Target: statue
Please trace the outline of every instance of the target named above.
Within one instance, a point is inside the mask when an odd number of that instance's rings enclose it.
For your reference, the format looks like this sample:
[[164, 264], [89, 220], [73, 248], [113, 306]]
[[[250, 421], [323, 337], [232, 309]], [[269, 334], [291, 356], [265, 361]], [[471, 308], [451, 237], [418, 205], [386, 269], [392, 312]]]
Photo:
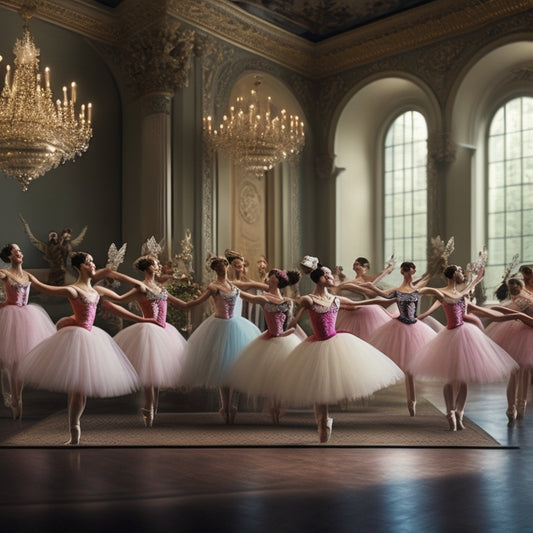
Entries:
[[65, 284], [66, 267], [68, 259], [73, 250], [82, 242], [87, 230], [87, 226], [84, 227], [76, 238], [72, 239], [72, 230], [68, 227], [64, 228], [60, 235], [56, 231], [51, 231], [48, 235], [48, 242], [41, 241], [34, 236], [26, 220], [19, 213], [19, 216], [24, 225], [25, 231], [31, 243], [42, 253], [45, 260], [49, 265], [49, 270], [47, 282], [49, 285], [60, 286]]

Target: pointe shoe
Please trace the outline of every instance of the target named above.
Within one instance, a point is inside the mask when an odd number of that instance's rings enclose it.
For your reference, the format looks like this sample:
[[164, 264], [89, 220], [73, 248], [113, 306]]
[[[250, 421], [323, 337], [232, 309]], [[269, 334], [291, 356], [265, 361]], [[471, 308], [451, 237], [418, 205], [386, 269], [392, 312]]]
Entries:
[[69, 441], [64, 444], [68, 445], [78, 445], [80, 441], [81, 435], [81, 428], [79, 424], [75, 425], [70, 428], [70, 434], [71, 436]]
[[329, 417], [327, 418], [321, 418], [318, 425], [319, 441], [320, 443], [324, 443], [328, 442], [331, 436], [332, 430], [333, 419]]
[[408, 409], [410, 416], [415, 416], [416, 412], [416, 400], [409, 400], [408, 403]]
[[143, 419], [143, 420], [145, 427], [151, 428], [153, 426], [154, 418], [154, 413], [153, 409], [149, 409], [141, 408], [141, 412]]
[[228, 424], [234, 424], [236, 415], [237, 413], [237, 409], [234, 405], [229, 411], [227, 421]]
[[508, 419], [508, 426], [513, 426], [517, 418], [517, 408], [513, 405], [507, 408], [506, 414]]
[[526, 406], [527, 402], [524, 400], [520, 400], [518, 403], [517, 410], [517, 414], [516, 418], [520, 420], [524, 418], [526, 410]]
[[11, 407], [13, 419], [14, 420], [22, 420], [22, 402], [17, 403], [19, 404], [14, 404], [12, 400]]
[[456, 424], [457, 430], [464, 430], [465, 428], [463, 421], [463, 412], [460, 412], [456, 410], [455, 415], [456, 420]]
[[456, 419], [455, 412], [456, 411], [452, 410], [448, 412], [447, 416], [449, 424], [449, 427], [450, 431], [456, 431], [457, 429], [457, 423]]

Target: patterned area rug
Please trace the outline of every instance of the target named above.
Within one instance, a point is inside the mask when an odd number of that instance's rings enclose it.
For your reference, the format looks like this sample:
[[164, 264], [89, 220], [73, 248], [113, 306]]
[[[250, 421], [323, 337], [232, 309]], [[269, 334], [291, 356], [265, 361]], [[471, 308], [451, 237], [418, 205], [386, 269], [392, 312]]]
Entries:
[[[497, 441], [470, 420], [465, 419], [466, 430], [450, 433], [445, 415], [424, 398], [418, 400], [416, 417], [408, 416], [402, 384], [379, 392], [365, 401], [330, 407], [330, 415], [334, 419], [332, 436], [327, 444], [319, 444], [313, 410], [287, 410], [278, 426], [274, 426], [267, 414], [259, 412], [238, 412], [234, 425], [226, 425], [219, 413], [198, 413], [158, 412], [153, 428], [145, 428], [138, 412], [125, 413], [123, 408], [120, 413], [91, 413], [88, 408], [82, 419], [82, 447], [344, 447], [502, 447]], [[0, 424], [18, 424], [18, 430], [1, 436], [0, 447], [63, 447], [68, 438], [67, 413], [64, 409], [34, 422], [16, 422], [6, 419], [0, 419]]]

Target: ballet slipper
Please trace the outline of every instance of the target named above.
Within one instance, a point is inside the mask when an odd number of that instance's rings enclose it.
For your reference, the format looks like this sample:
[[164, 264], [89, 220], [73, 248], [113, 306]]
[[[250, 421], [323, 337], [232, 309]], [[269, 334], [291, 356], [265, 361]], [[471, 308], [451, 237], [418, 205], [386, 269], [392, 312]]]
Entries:
[[149, 409], [141, 408], [141, 415], [142, 413], [143, 420], [145, 427], [151, 428], [153, 426], [154, 418], [154, 411], [153, 409]]
[[508, 420], [508, 426], [513, 426], [517, 418], [517, 409], [514, 404], [513, 406], [509, 406], [506, 412], [506, 413]]
[[415, 416], [416, 412], [416, 400], [409, 400], [408, 403], [408, 409], [410, 416]]
[[465, 428], [463, 421], [463, 411], [457, 411], [456, 409], [455, 416], [456, 420], [456, 424], [457, 430], [464, 430]]
[[229, 424], [234, 424], [236, 415], [237, 413], [237, 409], [234, 405], [229, 411], [228, 413], [227, 422]]
[[527, 404], [526, 400], [522, 400], [518, 401], [517, 409], [516, 418], [520, 420], [524, 418], [526, 410], [526, 404]]
[[14, 403], [12, 398], [11, 408], [12, 412], [13, 420], [22, 420], [22, 403], [20, 400], [18, 403]]
[[327, 443], [331, 437], [333, 420], [332, 418], [321, 415], [319, 418], [318, 428], [319, 440], [320, 443]]
[[449, 427], [450, 431], [456, 431], [457, 429], [457, 423], [456, 419], [455, 412], [454, 410], [450, 410], [447, 415], [447, 418], [449, 423]]
[[70, 428], [70, 434], [71, 436], [69, 441], [64, 444], [68, 445], [78, 445], [80, 441], [81, 435], [81, 428], [79, 424], [76, 424]]

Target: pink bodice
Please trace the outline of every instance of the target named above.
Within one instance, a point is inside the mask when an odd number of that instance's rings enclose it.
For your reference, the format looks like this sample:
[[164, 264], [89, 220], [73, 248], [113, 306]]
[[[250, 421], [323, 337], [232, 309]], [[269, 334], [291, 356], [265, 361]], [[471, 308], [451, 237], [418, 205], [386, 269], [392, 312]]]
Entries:
[[228, 319], [232, 319], [235, 306], [240, 293], [239, 289], [234, 286], [232, 292], [228, 293], [225, 293], [218, 290], [214, 296], [215, 312], [215, 317], [219, 318]]
[[453, 329], [464, 324], [464, 315], [466, 310], [466, 306], [465, 301], [463, 297], [457, 300], [445, 298], [443, 299], [442, 304], [446, 316], [447, 322], [446, 329]]
[[336, 334], [335, 327], [336, 320], [339, 308], [339, 298], [334, 298], [330, 306], [325, 306], [318, 303], [313, 299], [313, 303], [309, 310], [310, 319], [314, 336], [314, 340], [326, 340], [332, 337]]
[[91, 332], [93, 326], [99, 297], [97, 297], [95, 301], [91, 301], [86, 297], [81, 294], [80, 293], [78, 298], [74, 299], [68, 298], [74, 312], [74, 315], [70, 317], [62, 319], [58, 322], [58, 328], [69, 326], [76, 326], [81, 327]]
[[288, 320], [288, 315], [290, 312], [291, 302], [286, 301], [277, 304], [270, 301], [263, 306], [265, 320], [268, 330], [269, 337], [279, 337], [285, 331]]
[[529, 316], [533, 316], [533, 303], [529, 298], [519, 295], [515, 297], [511, 297], [512, 302], [516, 308], [518, 310], [528, 315]]
[[167, 308], [167, 293], [164, 289], [158, 294], [155, 293], [147, 289], [145, 298], [141, 298], [138, 302], [141, 308], [142, 312], [144, 318], [154, 318], [160, 326], [164, 327], [166, 326]]
[[27, 305], [30, 291], [31, 281], [26, 284], [21, 284], [10, 278], [6, 276], [6, 278], [2, 280], [4, 284], [6, 296], [5, 305], [15, 305], [21, 307]]

